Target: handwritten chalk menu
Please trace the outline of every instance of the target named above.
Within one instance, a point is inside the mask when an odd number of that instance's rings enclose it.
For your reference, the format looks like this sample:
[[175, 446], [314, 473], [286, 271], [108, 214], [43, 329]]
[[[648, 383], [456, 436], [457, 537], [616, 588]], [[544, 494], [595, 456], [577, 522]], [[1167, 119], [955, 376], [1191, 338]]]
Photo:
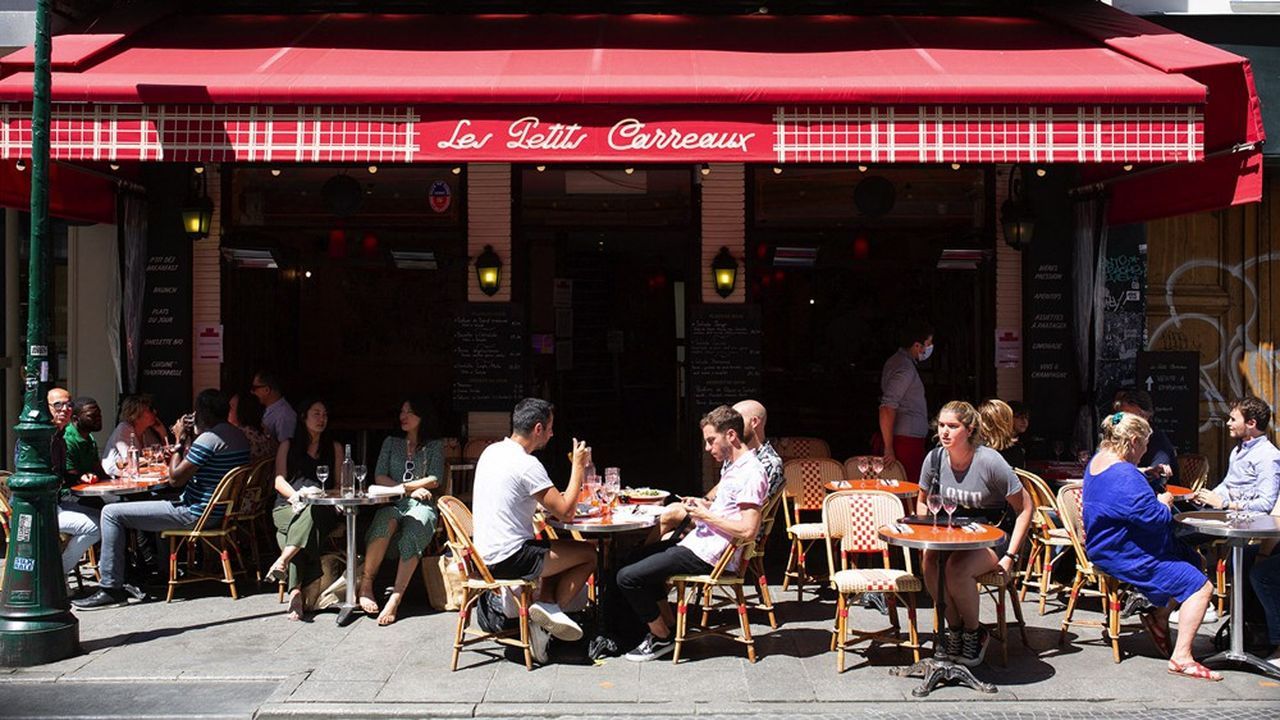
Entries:
[[190, 411], [192, 394], [192, 241], [183, 234], [179, 223], [173, 222], [174, 233], [165, 225], [161, 231], [153, 221], [147, 240], [146, 264], [143, 268], [144, 280], [139, 377], [139, 390], [153, 395], [157, 414], [168, 421]]
[[1198, 453], [1200, 385], [1199, 381], [1200, 359], [1198, 352], [1169, 352], [1139, 352], [1137, 358], [1137, 385], [1151, 394], [1155, 412], [1153, 424], [1167, 435], [1179, 453]]
[[1070, 244], [1066, 242], [1036, 242], [1024, 254], [1024, 318], [1023, 339], [1024, 397], [1033, 418], [1033, 433], [1038, 437], [1058, 440], [1071, 438], [1078, 387], [1078, 378], [1072, 325], [1073, 295]]
[[702, 305], [691, 305], [688, 323], [688, 373], [694, 410], [700, 414], [722, 404], [732, 404], [744, 398], [758, 397], [761, 393], [762, 352], [761, 345], [761, 312], [757, 305]]
[[526, 336], [523, 310], [520, 306], [504, 303], [471, 303], [454, 317], [453, 377], [452, 394], [454, 411], [510, 411], [516, 402], [525, 397], [525, 358]]

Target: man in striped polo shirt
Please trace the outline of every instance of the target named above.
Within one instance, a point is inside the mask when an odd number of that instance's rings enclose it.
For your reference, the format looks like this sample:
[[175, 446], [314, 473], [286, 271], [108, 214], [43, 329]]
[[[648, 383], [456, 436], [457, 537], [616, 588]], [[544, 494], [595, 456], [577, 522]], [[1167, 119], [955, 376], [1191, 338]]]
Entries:
[[218, 390], [206, 389], [196, 397], [194, 430], [180, 419], [173, 432], [180, 440], [180, 447], [170, 460], [172, 485], [183, 489], [178, 501], [163, 500], [113, 503], [104, 508], [101, 516], [102, 554], [99, 565], [101, 576], [99, 591], [86, 599], [72, 602], [80, 610], [93, 610], [125, 604], [135, 594], [125, 587], [123, 580], [128, 529], [150, 532], [193, 527], [199, 519], [223, 476], [232, 469], [249, 462], [249, 442], [241, 431], [228, 423], [229, 399]]

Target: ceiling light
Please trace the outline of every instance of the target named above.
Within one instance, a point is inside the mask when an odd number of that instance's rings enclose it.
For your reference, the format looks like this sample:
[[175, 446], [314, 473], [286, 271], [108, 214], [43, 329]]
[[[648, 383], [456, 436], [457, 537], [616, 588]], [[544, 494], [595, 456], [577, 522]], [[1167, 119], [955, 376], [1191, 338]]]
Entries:
[[704, 176], [708, 176], [711, 172], [711, 168], [708, 163], [702, 163], [699, 169], [700, 173]]
[[462, 171], [462, 167], [460, 166], [454, 166], [451, 170], [452, 174], [457, 175], [459, 175]]
[[203, 165], [196, 165], [193, 169], [194, 174], [202, 174], [205, 169]]
[[1042, 167], [1041, 168], [1037, 168], [1035, 172], [1038, 177], [1045, 177], [1048, 171]]
[[859, 172], [864, 173], [868, 171], [868, 166], [866, 165], [858, 165], [858, 167], [857, 168]]
[[270, 174], [274, 177], [279, 177], [281, 174], [281, 170], [278, 168], [270, 168]]
[[536, 171], [540, 173], [545, 171], [546, 169], [546, 165], [538, 165], [536, 166], [535, 167]]
[[1133, 170], [1133, 165], [1131, 164], [1124, 164], [1122, 168], [1125, 172], [1129, 172]]
[[109, 163], [109, 166], [110, 170], [114, 171], [118, 171], [120, 169], [120, 165], [116, 163]]
[[780, 166], [775, 166], [771, 169], [775, 175], [778, 175], [782, 174], [783, 170]]
[[308, 270], [304, 272], [304, 277], [308, 279], [312, 277], [312, 271]]
[[962, 167], [960, 163], [951, 163], [951, 165], [950, 166], [952, 170], [958, 170]]
[[636, 168], [632, 167], [626, 167], [624, 170], [625, 174], [630, 175], [634, 174]]
[[378, 166], [376, 165], [369, 165], [367, 169], [370, 174], [376, 174], [378, 171]]

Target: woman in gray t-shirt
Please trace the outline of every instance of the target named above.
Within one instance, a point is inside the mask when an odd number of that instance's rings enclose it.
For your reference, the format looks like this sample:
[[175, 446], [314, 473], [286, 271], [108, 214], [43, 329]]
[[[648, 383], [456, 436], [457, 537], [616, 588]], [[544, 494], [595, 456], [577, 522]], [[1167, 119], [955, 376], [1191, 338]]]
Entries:
[[[937, 418], [937, 430], [940, 446], [926, 457], [921, 473], [917, 514], [927, 514], [927, 497], [933, 492], [958, 500], [958, 515], [979, 515], [1001, 525], [1008, 541], [1008, 546], [953, 552], [948, 555], [946, 570], [946, 626], [942, 647], [934, 655], [972, 667], [981, 663], [989, 638], [979, 622], [979, 595], [975, 578], [996, 570], [1011, 575], [1029, 527], [1034, 507], [1020, 480], [998, 452], [982, 445], [981, 421], [977, 410], [967, 402], [952, 401], [943, 407]], [[923, 561], [927, 590], [933, 595], [937, 589], [937, 553], [924, 551]]]

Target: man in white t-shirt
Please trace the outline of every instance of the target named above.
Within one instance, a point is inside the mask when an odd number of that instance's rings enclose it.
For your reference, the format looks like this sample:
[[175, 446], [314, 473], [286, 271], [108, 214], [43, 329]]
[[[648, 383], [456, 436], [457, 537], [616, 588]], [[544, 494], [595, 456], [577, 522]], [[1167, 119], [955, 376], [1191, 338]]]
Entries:
[[[638, 646], [624, 657], [632, 661], [649, 661], [667, 654], [674, 648], [672, 634], [659, 609], [667, 594], [666, 581], [674, 575], [709, 573], [732, 542], [755, 539], [761, 520], [761, 509], [768, 495], [769, 479], [764, 466], [742, 439], [745, 431], [743, 415], [728, 406], [720, 406], [703, 417], [700, 423], [706, 449], [717, 462], [725, 463], [714, 501], [685, 498], [689, 517], [695, 521], [695, 528], [676, 545], [649, 545], [638, 559], [620, 570], [617, 576], [617, 586], [637, 617], [648, 625], [648, 633]], [[735, 571], [742, 558], [735, 558], [726, 569]]]
[[578, 595], [595, 568], [595, 549], [588, 543], [565, 540], [535, 540], [532, 520], [539, 505], [558, 518], [572, 519], [592, 453], [583, 441], [573, 440], [573, 464], [568, 486], [563, 493], [556, 489], [541, 462], [531, 454], [544, 448], [553, 435], [554, 407], [550, 402], [528, 397], [516, 405], [512, 418], [513, 435], [486, 448], [477, 461], [473, 490], [474, 544], [495, 579], [541, 579], [539, 599], [530, 606], [532, 651], [539, 662], [546, 663], [547, 635], [570, 642], [581, 638], [582, 630], [561, 608]]

